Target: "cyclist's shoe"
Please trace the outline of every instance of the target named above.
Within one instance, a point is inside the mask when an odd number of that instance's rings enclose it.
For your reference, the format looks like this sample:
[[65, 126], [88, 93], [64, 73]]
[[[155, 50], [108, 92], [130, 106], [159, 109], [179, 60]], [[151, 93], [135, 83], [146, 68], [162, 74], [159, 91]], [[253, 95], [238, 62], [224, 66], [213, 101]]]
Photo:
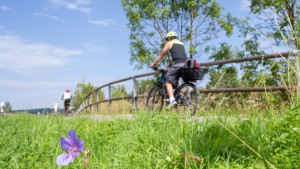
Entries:
[[178, 102], [174, 101], [170, 103], [169, 103], [167, 107], [165, 108], [168, 110], [172, 109], [173, 108], [178, 104], [176, 103]]

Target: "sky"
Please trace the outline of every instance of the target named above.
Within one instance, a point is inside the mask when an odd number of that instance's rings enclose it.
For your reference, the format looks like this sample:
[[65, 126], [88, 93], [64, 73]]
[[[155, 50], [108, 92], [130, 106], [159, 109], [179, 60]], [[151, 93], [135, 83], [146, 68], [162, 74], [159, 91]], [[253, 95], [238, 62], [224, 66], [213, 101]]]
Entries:
[[[90, 83], [95, 86], [100, 86], [113, 81], [144, 73], [153, 72], [149, 70], [136, 71], [130, 63], [129, 43], [130, 43], [129, 35], [130, 31], [126, 26], [128, 22], [124, 11], [121, 5], [121, 0], [28, 0], [24, 1], [18, 0], [0, 0], [0, 102], [9, 102], [14, 110], [25, 109], [52, 107], [55, 102], [62, 108], [63, 102], [60, 98], [66, 89], [70, 89], [71, 93], [75, 91], [77, 83], [81, 82]], [[236, 16], [245, 17], [249, 11], [247, 8], [249, 4], [246, 0], [218, 0], [220, 4], [224, 6], [226, 11], [231, 12]]]

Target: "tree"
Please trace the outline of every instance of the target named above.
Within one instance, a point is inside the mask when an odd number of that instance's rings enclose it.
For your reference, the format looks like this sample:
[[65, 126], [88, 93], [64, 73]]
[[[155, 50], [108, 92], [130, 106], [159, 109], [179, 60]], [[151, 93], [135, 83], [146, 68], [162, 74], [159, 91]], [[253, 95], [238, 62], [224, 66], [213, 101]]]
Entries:
[[[77, 110], [82, 102], [87, 96], [91, 93], [91, 99], [92, 102], [95, 102], [97, 97], [95, 92], [93, 93], [90, 92], [94, 91], [96, 89], [91, 83], [87, 83], [82, 82], [78, 83], [76, 87], [75, 94], [72, 99], [71, 103], [74, 109]], [[100, 100], [104, 100], [105, 98], [104, 92], [100, 90], [98, 92], [98, 99]]]
[[[300, 50], [299, 36], [300, 38], [300, 21], [299, 17], [300, 7], [300, 2], [295, 0], [266, 0], [262, 1], [258, 0], [250, 0], [250, 9], [253, 14], [261, 21], [254, 25], [256, 29], [263, 36], [264, 36], [273, 43], [272, 46], [282, 46], [282, 45], [290, 47], [290, 48]], [[279, 60], [274, 60], [263, 63], [267, 70], [271, 76], [266, 76], [266, 84], [279, 85], [287, 85], [289, 86], [294, 85], [299, 82], [295, 82], [296, 76], [299, 76], [299, 69], [297, 65], [297, 61], [289, 58], [285, 61]]]
[[263, 0], [265, 1], [257, 0], [250, 0], [250, 6], [251, 12], [257, 16], [262, 22], [260, 22], [256, 25], [257, 29], [261, 31], [264, 35], [273, 39], [274, 39], [277, 45], [284, 44], [289, 44], [293, 45], [296, 49], [300, 50], [299, 41], [299, 37], [300, 30], [299, 19], [300, 5], [299, 1], [295, 0]]
[[237, 71], [235, 67], [227, 67], [220, 70], [212, 70], [210, 74], [210, 82], [208, 82], [207, 87], [208, 88], [215, 88], [213, 87], [220, 88], [231, 88], [240, 86], [240, 82], [237, 77], [238, 72]]
[[[298, 22], [292, 22], [295, 24], [289, 24], [289, 18], [295, 18], [297, 14], [295, 9], [291, 11], [291, 7], [295, 7], [295, 1], [276, 0], [268, 0], [264, 1], [256, 0], [252, 0], [250, 6], [252, 13], [256, 15], [261, 22], [253, 25], [248, 22], [248, 18], [244, 19], [238, 18], [232, 18], [232, 21], [240, 32], [239, 37], [246, 39], [238, 51], [228, 51], [221, 55], [211, 56], [210, 59], [220, 60], [224, 59], [228, 59], [234, 56], [241, 57], [246, 57], [250, 56], [263, 55], [266, 48], [262, 48], [263, 38], [273, 41], [277, 45], [281, 45], [288, 42], [287, 37], [291, 37], [292, 31], [288, 25], [294, 25]], [[240, 71], [243, 71], [242, 78], [243, 84], [247, 86], [268, 85], [266, 86], [279, 85], [291, 85], [291, 79], [295, 79], [295, 72], [291, 71], [290, 65], [296, 64], [294, 60], [285, 60], [285, 61], [273, 59], [265, 60], [241, 63]], [[276, 21], [275, 16], [280, 19]], [[225, 48], [219, 50], [226, 50], [226, 43]], [[238, 56], [234, 54], [238, 52]]]
[[[190, 57], [192, 57], [199, 52], [203, 51], [205, 44], [218, 36], [218, 33], [222, 30], [224, 30], [228, 36], [232, 33], [232, 29], [231, 16], [228, 14], [222, 14], [222, 7], [218, 4], [216, 0], [122, 0], [122, 4], [129, 22], [130, 34], [130, 51], [132, 56], [130, 60], [131, 64], [135, 64], [135, 69], [140, 69], [151, 64], [160, 51], [164, 41], [164, 35], [168, 32], [172, 30], [177, 32], [181, 40], [186, 44], [188, 44]], [[166, 66], [171, 63], [169, 57], [164, 58], [161, 63]]]
[[[221, 65], [216, 66], [218, 67], [211, 67], [210, 70], [210, 80], [207, 84], [206, 88], [219, 87], [235, 87], [239, 86], [240, 82], [238, 79], [238, 71], [236, 67], [232, 65], [231, 66], [225, 65], [227, 66]], [[218, 61], [216, 60], [230, 59], [240, 54], [239, 52], [233, 51], [231, 46], [225, 43], [221, 43], [219, 48], [217, 49], [213, 49], [214, 53], [209, 58]]]
[[129, 96], [128, 95], [126, 89], [124, 85], [118, 85], [117, 87], [113, 86], [112, 85], [112, 90], [111, 92], [113, 93], [111, 94], [112, 98], [125, 97]]
[[141, 79], [143, 80], [139, 80], [138, 83], [138, 94], [146, 95], [154, 85], [156, 81], [153, 79]]
[[12, 113], [12, 107], [10, 103], [9, 102], [5, 102], [4, 106], [3, 107], [4, 113]]

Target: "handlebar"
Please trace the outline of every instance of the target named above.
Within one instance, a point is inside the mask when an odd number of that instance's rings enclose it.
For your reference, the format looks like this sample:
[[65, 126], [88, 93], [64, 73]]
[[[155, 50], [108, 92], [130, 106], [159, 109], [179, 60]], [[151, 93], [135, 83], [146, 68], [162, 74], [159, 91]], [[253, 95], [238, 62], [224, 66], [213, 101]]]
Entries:
[[162, 73], [164, 73], [168, 70], [160, 68], [156, 67], [151, 68], [156, 71], [158, 71]]

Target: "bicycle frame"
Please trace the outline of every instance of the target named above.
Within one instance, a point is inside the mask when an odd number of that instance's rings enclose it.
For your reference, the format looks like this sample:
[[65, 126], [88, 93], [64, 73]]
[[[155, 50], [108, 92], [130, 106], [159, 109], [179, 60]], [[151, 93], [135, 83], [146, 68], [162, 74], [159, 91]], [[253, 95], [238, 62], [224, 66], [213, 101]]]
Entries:
[[[158, 86], [162, 89], [164, 97], [165, 102], [166, 100], [166, 106], [168, 103], [168, 98], [166, 86], [166, 76], [167, 70], [163, 69], [161, 69], [155, 68], [157, 69], [153, 69], [159, 71], [160, 73], [159, 81], [156, 83], [156, 86]], [[173, 89], [176, 90], [176, 88]]]
[[[199, 103], [199, 92], [195, 84], [194, 85], [192, 81], [184, 81], [179, 85], [178, 83], [174, 88], [174, 94], [177, 104], [173, 107], [175, 108], [177, 112], [186, 114], [187, 113], [193, 116], [196, 112], [198, 103]], [[159, 78], [156, 83], [150, 90], [147, 97], [146, 106], [148, 111], [155, 111], [160, 112], [162, 109], [164, 104], [169, 105], [167, 92], [165, 84], [166, 80], [166, 75], [167, 71], [164, 69], [160, 69], [156, 68], [153, 70], [159, 71], [161, 74]]]
[[[159, 80], [156, 84], [156, 86], [158, 86], [162, 89], [164, 96], [164, 98], [167, 106], [170, 103], [168, 102], [169, 96], [167, 94], [166, 83], [165, 85], [166, 81], [166, 76], [167, 70], [163, 69], [154, 68], [156, 69], [153, 69], [160, 72], [160, 75]], [[178, 95], [176, 98], [175, 94], [177, 90], [180, 86], [182, 86], [186, 84], [193, 84], [193, 82], [191, 81], [183, 81], [180, 85], [178, 81], [178, 83], [175, 87], [173, 84], [174, 95], [176, 100], [178, 99]]]

